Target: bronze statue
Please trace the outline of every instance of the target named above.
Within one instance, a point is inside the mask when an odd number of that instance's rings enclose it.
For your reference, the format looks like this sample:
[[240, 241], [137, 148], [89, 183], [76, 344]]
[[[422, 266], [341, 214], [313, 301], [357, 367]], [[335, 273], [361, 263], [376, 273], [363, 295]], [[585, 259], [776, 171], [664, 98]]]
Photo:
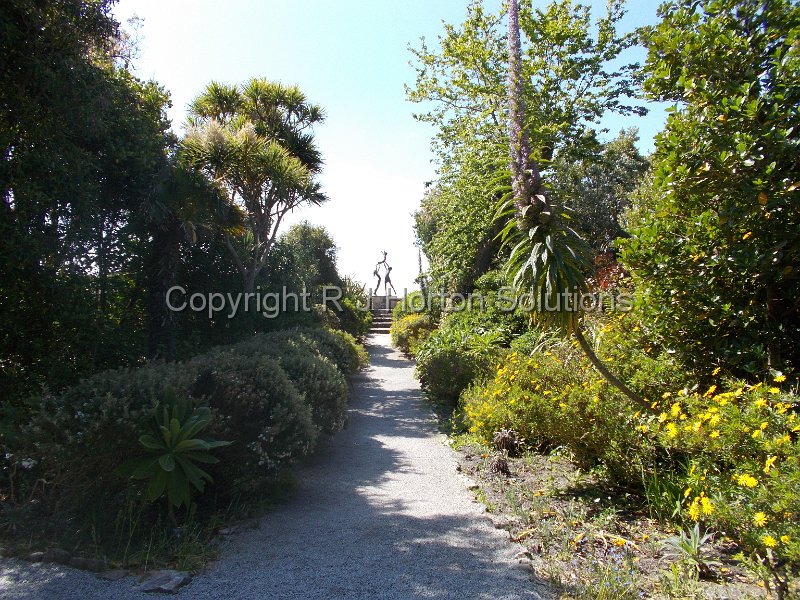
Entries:
[[390, 272], [392, 268], [387, 261], [387, 256], [388, 254], [384, 249], [383, 254], [383, 259], [377, 263], [373, 272], [373, 275], [377, 277], [377, 283], [375, 289], [375, 294], [377, 294], [379, 290], [381, 282], [381, 277], [379, 271], [380, 267], [383, 266], [385, 270], [385, 274], [383, 280], [384, 281], [385, 293], [388, 297], [389, 289], [391, 289], [393, 293], [397, 293], [390, 279]]
[[385, 292], [388, 297], [389, 293], [389, 289], [391, 288], [393, 294], [396, 294], [396, 291], [391, 281], [390, 277], [390, 273], [392, 269], [390, 266], [386, 265], [387, 266], [387, 270], [384, 278]]

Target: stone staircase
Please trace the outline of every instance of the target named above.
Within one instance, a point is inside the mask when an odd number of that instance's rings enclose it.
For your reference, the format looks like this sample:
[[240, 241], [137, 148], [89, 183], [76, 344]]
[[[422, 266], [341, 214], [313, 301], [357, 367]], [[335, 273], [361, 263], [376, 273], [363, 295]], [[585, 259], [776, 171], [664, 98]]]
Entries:
[[392, 320], [392, 313], [389, 309], [381, 308], [371, 308], [372, 316], [372, 323], [370, 331], [371, 334], [388, 334]]
[[369, 300], [369, 306], [372, 313], [372, 326], [369, 333], [382, 334], [388, 334], [392, 319], [392, 310], [399, 302], [400, 298], [393, 296], [386, 296], [372, 295]]

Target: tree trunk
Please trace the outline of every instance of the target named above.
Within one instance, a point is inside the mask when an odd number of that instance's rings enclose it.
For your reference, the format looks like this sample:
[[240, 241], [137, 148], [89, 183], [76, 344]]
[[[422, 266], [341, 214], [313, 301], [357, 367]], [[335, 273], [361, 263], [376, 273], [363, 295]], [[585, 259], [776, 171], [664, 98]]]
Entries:
[[243, 278], [243, 287], [245, 293], [253, 293], [255, 289], [255, 284], [257, 273], [256, 269], [254, 268], [252, 269], [248, 269], [242, 274]]
[[180, 220], [174, 215], [170, 215], [160, 227], [155, 228], [153, 235], [153, 244], [148, 273], [148, 327], [149, 331], [148, 354], [150, 358], [163, 358], [167, 360], [175, 360], [175, 330], [176, 314], [169, 309], [166, 302], [166, 293], [175, 282], [180, 259]]
[[98, 315], [101, 326], [106, 317], [107, 309], [108, 281], [108, 261], [107, 256], [108, 250], [106, 242], [105, 227], [105, 218], [101, 215], [98, 233], [97, 247], [99, 283]]
[[574, 334], [581, 348], [593, 365], [607, 381], [640, 407], [646, 412], [651, 413], [652, 409], [646, 401], [634, 392], [612, 374], [597, 356], [593, 349], [584, 336], [580, 326], [574, 329]]

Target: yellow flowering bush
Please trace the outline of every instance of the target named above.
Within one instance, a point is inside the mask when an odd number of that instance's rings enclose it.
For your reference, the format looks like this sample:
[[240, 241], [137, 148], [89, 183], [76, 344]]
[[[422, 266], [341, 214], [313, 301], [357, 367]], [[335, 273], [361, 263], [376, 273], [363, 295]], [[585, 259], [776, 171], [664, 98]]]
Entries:
[[411, 313], [401, 317], [393, 322], [390, 328], [390, 333], [392, 345], [399, 349], [406, 355], [413, 355], [418, 347], [430, 334], [435, 329], [435, 325], [431, 316], [427, 313]]
[[780, 374], [771, 382], [751, 385], [738, 381], [729, 381], [702, 389], [682, 389], [672, 394], [666, 394], [654, 404], [658, 414], [648, 418], [648, 427], [654, 440], [672, 456], [687, 458], [691, 466], [685, 478], [685, 517], [692, 521], [703, 521], [737, 540], [744, 550], [773, 565], [800, 564], [800, 462], [798, 405], [796, 396], [782, 391], [780, 386], [786, 379]]
[[605, 467], [610, 478], [624, 483], [640, 475], [638, 461], [630, 459], [632, 455], [644, 457], [652, 453], [652, 442], [638, 430], [639, 415], [633, 411], [629, 402], [597, 375], [592, 366], [583, 360], [577, 352], [564, 348], [561, 357], [547, 351], [530, 357], [512, 351], [496, 367], [494, 377], [467, 389], [461, 396], [461, 417], [471, 432], [488, 441], [500, 428], [512, 428], [524, 437], [531, 446], [541, 450], [563, 447], [571, 451], [576, 461], [586, 468], [601, 464]]
[[[629, 486], [641, 481], [644, 488], [648, 478], [667, 479], [679, 485], [678, 522], [698, 522], [735, 540], [746, 555], [774, 573], [795, 572], [800, 565], [800, 422], [797, 399], [782, 374], [756, 386], [733, 380], [710, 381], [703, 386], [684, 387], [687, 376], [678, 377], [679, 367], [662, 353], [626, 359], [624, 347], [615, 345], [620, 338], [609, 331], [603, 358], [629, 373], [633, 365], [651, 364], [657, 376], [653, 386], [638, 385], [639, 391], [660, 391], [650, 401], [652, 414], [637, 413], [628, 401], [606, 383], [575, 349], [562, 345], [543, 346], [531, 355], [510, 351], [495, 366], [493, 375], [465, 390], [460, 399], [460, 417], [469, 431], [487, 442], [501, 428], [515, 429], [533, 449], [547, 450], [559, 447], [568, 449], [581, 467], [603, 464], [610, 479]], [[721, 369], [716, 369], [709, 377], [717, 377]]]

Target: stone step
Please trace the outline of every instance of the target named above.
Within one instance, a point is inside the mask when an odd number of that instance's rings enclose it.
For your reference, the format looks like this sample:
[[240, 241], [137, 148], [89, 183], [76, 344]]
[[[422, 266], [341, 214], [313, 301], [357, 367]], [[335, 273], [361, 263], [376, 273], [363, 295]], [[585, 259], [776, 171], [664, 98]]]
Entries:
[[377, 334], [388, 334], [393, 320], [392, 315], [392, 310], [385, 308], [385, 305], [380, 305], [379, 305], [371, 309], [372, 317], [372, 324], [370, 329], [370, 333]]

